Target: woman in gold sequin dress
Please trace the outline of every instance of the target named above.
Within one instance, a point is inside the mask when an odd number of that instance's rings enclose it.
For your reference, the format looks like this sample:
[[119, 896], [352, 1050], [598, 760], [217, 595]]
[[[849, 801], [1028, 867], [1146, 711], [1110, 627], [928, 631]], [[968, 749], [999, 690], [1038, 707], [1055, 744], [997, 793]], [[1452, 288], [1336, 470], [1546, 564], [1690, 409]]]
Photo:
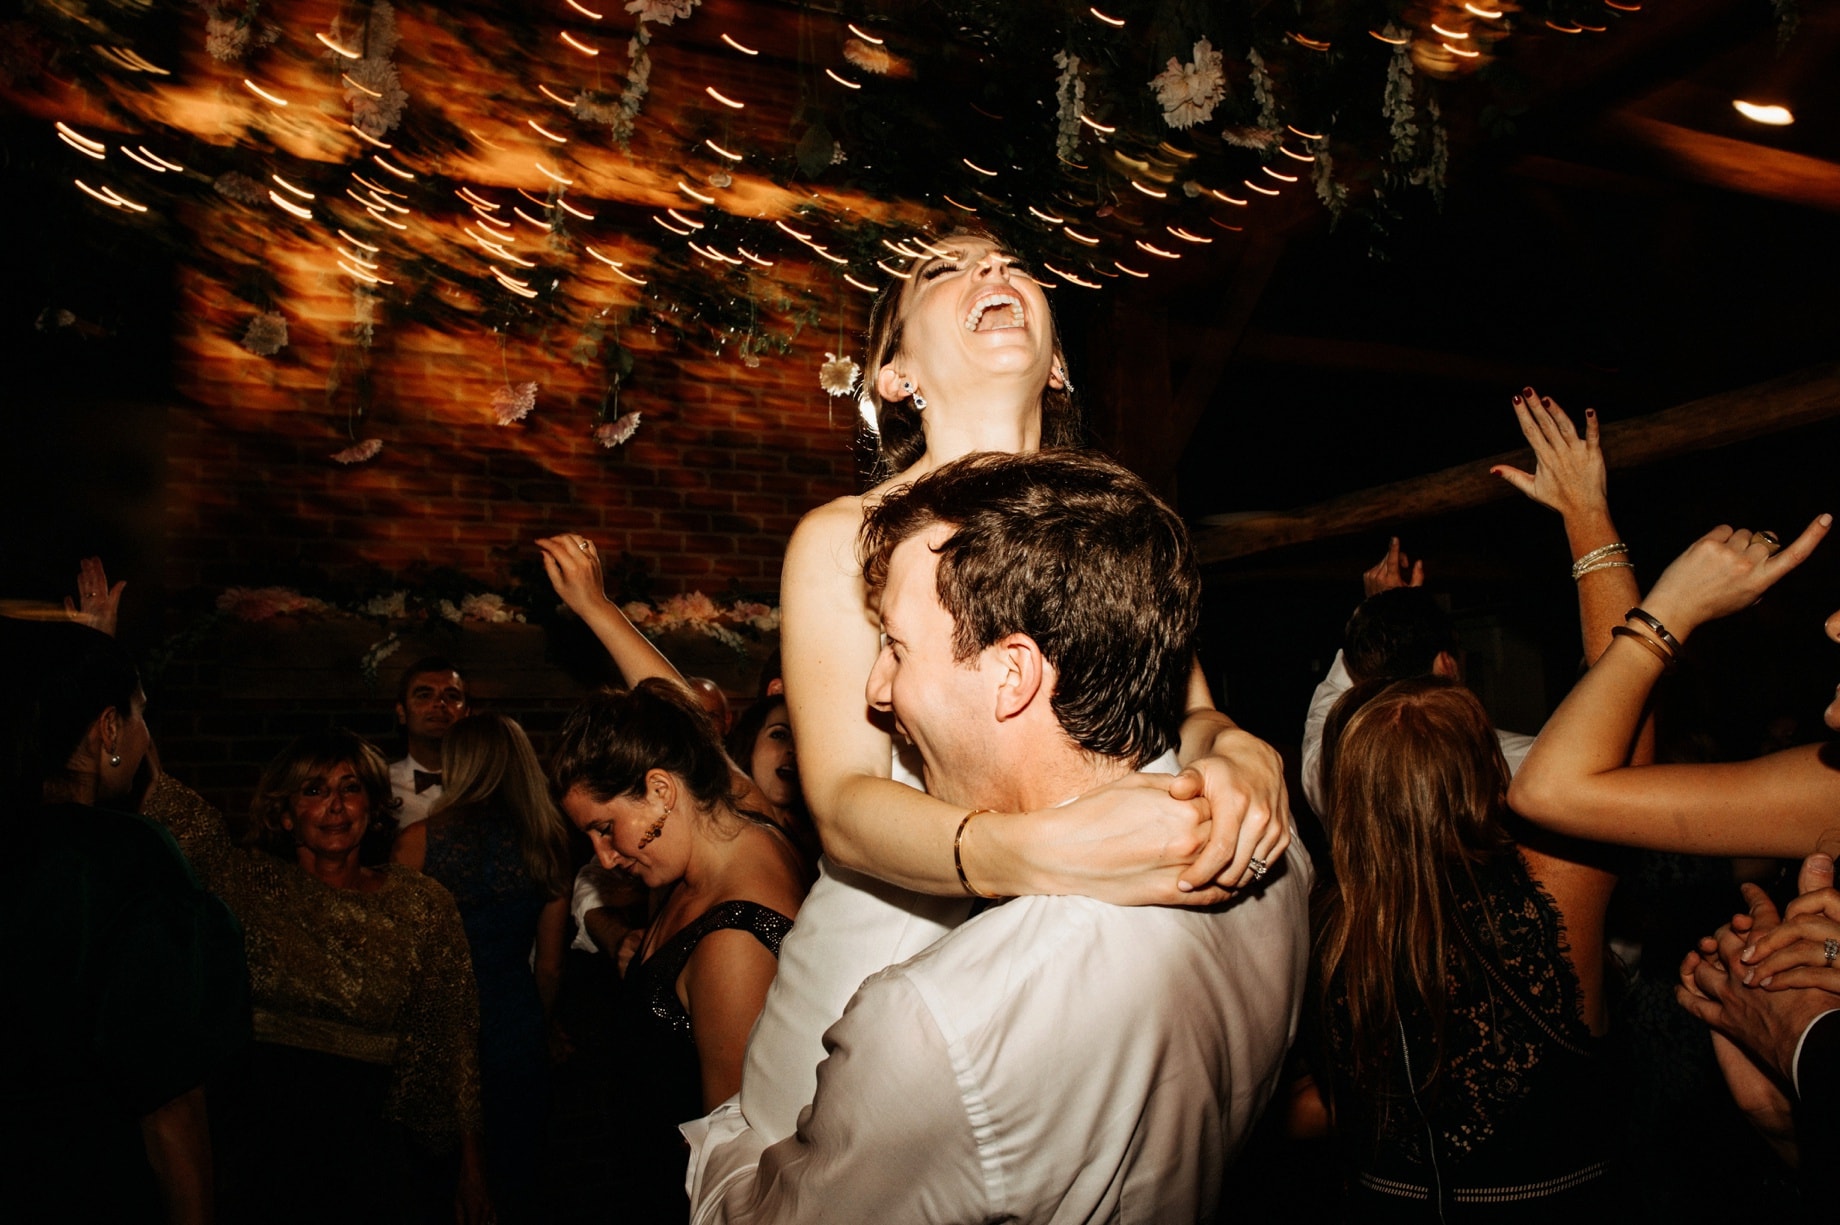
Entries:
[[256, 1039], [249, 1060], [212, 1100], [224, 1189], [219, 1218], [226, 1221], [392, 1221], [426, 1219], [433, 1204], [465, 1223], [490, 1218], [479, 1158], [478, 1011], [467, 942], [454, 901], [436, 881], [387, 862], [393, 800], [383, 757], [350, 732], [331, 732], [301, 737], [270, 764], [260, 781], [242, 846], [232, 845], [220, 813], [168, 776], [157, 780], [144, 812], [169, 827], [209, 888], [223, 897], [246, 927]]

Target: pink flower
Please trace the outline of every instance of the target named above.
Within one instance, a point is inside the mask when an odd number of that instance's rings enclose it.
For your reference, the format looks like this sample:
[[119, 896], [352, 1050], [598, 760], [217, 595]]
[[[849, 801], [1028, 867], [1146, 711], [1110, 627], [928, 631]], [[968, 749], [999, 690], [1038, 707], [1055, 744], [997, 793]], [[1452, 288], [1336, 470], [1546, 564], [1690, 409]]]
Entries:
[[330, 458], [339, 464], [352, 465], [368, 461], [380, 453], [383, 446], [382, 440], [373, 438], [364, 440], [333, 454]]
[[498, 425], [510, 425], [525, 418], [534, 408], [538, 384], [533, 381], [521, 383], [515, 387], [506, 386], [493, 393], [491, 403]]
[[592, 432], [592, 438], [603, 447], [611, 449], [620, 445], [629, 440], [635, 434], [642, 415], [636, 411], [624, 415], [613, 421], [596, 426]]

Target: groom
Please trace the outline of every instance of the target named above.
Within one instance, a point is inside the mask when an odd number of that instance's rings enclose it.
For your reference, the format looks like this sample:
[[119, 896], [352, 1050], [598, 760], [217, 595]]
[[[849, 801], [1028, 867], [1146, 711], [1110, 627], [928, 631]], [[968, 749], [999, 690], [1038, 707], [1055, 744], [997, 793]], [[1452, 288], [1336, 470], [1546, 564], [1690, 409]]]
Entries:
[[[874, 1220], [878, 1222], [1076, 1221], [1191, 1222], [1211, 1217], [1225, 1168], [1273, 1091], [1297, 1018], [1306, 968], [1308, 864], [1295, 848], [1257, 891], [1210, 910], [1115, 907], [1080, 897], [1019, 897], [989, 907], [916, 956], [870, 978], [828, 1032], [814, 1100], [792, 1135], [775, 1143], [749, 1128], [734, 1101], [685, 1130], [693, 1145], [690, 1185], [694, 1221]], [[972, 810], [958, 836], [976, 838], [975, 809], [1025, 810], [1056, 806], [1144, 766], [1173, 744], [1194, 647], [1199, 580], [1184, 527], [1134, 476], [1096, 454], [971, 455], [895, 493], [869, 514], [862, 542], [872, 599], [879, 599], [887, 642], [869, 681], [868, 701], [891, 714], [924, 758], [929, 792]], [[851, 932], [810, 932], [805, 938], [848, 943]]]

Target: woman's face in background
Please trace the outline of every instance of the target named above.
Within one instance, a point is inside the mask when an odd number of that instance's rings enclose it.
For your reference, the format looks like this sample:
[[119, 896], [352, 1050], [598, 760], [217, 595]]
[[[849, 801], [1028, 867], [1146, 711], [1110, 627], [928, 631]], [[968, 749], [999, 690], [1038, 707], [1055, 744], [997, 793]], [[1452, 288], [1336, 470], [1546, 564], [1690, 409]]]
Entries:
[[356, 852], [369, 826], [370, 796], [351, 762], [339, 762], [317, 770], [304, 779], [290, 802], [290, 814], [285, 824], [292, 832], [300, 848], [318, 858], [336, 858]]
[[781, 809], [791, 809], [799, 803], [800, 795], [795, 749], [786, 705], [782, 702], [775, 705], [755, 738], [748, 769], [749, 774], [769, 802]]

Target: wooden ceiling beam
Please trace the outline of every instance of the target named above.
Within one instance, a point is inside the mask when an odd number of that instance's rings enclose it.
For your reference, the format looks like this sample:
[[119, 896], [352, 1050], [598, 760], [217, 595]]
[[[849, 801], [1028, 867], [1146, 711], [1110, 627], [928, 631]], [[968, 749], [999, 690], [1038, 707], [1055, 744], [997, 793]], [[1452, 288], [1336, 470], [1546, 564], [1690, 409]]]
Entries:
[[1648, 151], [1668, 170], [1686, 180], [1729, 191], [1772, 199], [1829, 212], [1840, 212], [1840, 164], [1806, 155], [1696, 130], [1623, 109], [1608, 116], [1603, 126], [1608, 134]]
[[[1503, 463], [1529, 470], [1533, 465], [1531, 451], [1524, 448], [1415, 478], [1357, 492], [1294, 511], [1208, 518], [1192, 533], [1202, 565], [1215, 564], [1280, 548], [1365, 531], [1382, 531], [1437, 515], [1461, 511], [1515, 495], [1513, 489], [1488, 469]], [[1821, 364], [1754, 386], [1720, 393], [1643, 417], [1603, 426], [1603, 443], [1612, 468], [1625, 469], [1818, 422], [1840, 414], [1840, 364]]]
[[1512, 388], [1527, 384], [1542, 387], [1592, 388], [1605, 383], [1603, 374], [1579, 368], [1554, 366], [1542, 363], [1428, 350], [1376, 342], [1283, 334], [1249, 328], [1243, 333], [1234, 356], [1236, 362], [1346, 370], [1383, 375], [1401, 375]]

